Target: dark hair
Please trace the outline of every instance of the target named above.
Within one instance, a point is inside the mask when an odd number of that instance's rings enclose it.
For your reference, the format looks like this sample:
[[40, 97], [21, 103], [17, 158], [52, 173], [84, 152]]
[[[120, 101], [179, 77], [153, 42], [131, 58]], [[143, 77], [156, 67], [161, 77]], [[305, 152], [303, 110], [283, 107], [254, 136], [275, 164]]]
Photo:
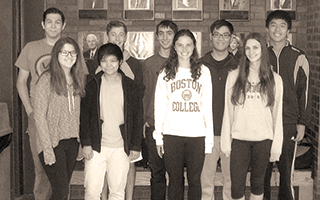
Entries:
[[158, 35], [159, 28], [161, 27], [165, 28], [169, 28], [173, 30], [174, 33], [177, 33], [178, 31], [178, 27], [173, 21], [169, 20], [162, 20], [156, 27], [156, 34]]
[[234, 28], [232, 24], [224, 19], [220, 19], [222, 20], [216, 20], [215, 23], [214, 21], [210, 27], [210, 32], [211, 30], [210, 34], [211, 33], [216, 29], [220, 29], [222, 26], [226, 26], [229, 30], [231, 35], [232, 33], [233, 35], [234, 29]]
[[175, 44], [178, 39], [182, 36], [187, 36], [191, 38], [193, 42], [194, 48], [193, 52], [190, 58], [190, 68], [191, 76], [193, 80], [197, 80], [201, 75], [201, 64], [198, 60], [198, 55], [196, 45], [196, 40], [193, 34], [190, 30], [186, 29], [183, 29], [178, 31], [175, 35], [173, 40], [173, 44], [171, 47], [170, 51], [170, 55], [167, 61], [166, 62], [163, 70], [165, 71], [166, 75], [164, 76], [164, 80], [168, 81], [175, 78], [176, 74], [178, 70], [179, 63], [178, 62], [178, 57], [177, 53], [175, 49]]
[[288, 12], [281, 10], [276, 10], [272, 12], [267, 16], [266, 23], [266, 28], [269, 28], [270, 22], [274, 19], [280, 19], [284, 20], [287, 24], [288, 28], [288, 30], [291, 30], [292, 24], [291, 18], [289, 14], [288, 13]]
[[115, 27], [123, 27], [124, 29], [125, 34], [127, 34], [127, 28], [125, 24], [123, 22], [119, 21], [110, 21], [107, 25], [106, 29], [107, 35], [108, 35], [112, 28]]
[[267, 106], [272, 106], [274, 103], [274, 91], [275, 83], [272, 68], [269, 62], [268, 51], [266, 41], [259, 33], [250, 33], [245, 39], [243, 47], [243, 54], [241, 57], [238, 76], [234, 86], [231, 98], [231, 102], [235, 105], [240, 105], [244, 103], [246, 99], [246, 95], [248, 84], [251, 84], [248, 82], [249, 68], [249, 64], [250, 62], [246, 56], [245, 49], [248, 40], [251, 39], [257, 40], [261, 46], [261, 62], [259, 71], [260, 87], [260, 93], [265, 95], [267, 98]]
[[53, 47], [50, 61], [48, 70], [45, 72], [49, 72], [51, 75], [50, 84], [53, 91], [60, 95], [67, 95], [67, 83], [66, 79], [65, 74], [58, 60], [59, 53], [65, 44], [71, 44], [74, 48], [77, 54], [77, 58], [75, 63], [72, 67], [70, 72], [73, 80], [74, 95], [80, 95], [82, 98], [85, 94], [85, 84], [86, 80], [85, 76], [86, 70], [86, 66], [85, 62], [82, 62], [84, 59], [79, 47], [76, 41], [69, 37], [62, 37], [57, 41]]
[[62, 24], [66, 23], [65, 22], [65, 17], [62, 11], [54, 7], [50, 7], [52, 8], [48, 8], [43, 14], [43, 23], [45, 23], [46, 18], [48, 14], [59, 14], [61, 16]]
[[101, 46], [98, 51], [98, 62], [100, 66], [100, 64], [102, 59], [105, 57], [110, 55], [114, 55], [119, 61], [119, 63], [121, 63], [123, 59], [123, 54], [121, 50], [118, 46], [118, 45], [112, 43], [108, 43]]

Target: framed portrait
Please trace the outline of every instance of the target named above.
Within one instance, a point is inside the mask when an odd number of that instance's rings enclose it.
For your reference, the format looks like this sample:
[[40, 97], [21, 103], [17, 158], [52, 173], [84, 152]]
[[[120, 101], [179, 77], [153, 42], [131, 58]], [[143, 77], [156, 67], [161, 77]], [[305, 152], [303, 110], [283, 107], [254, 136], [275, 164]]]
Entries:
[[270, 10], [292, 10], [293, 8], [293, 0], [270, 0]]
[[128, 52], [129, 50], [130, 55], [138, 59], [145, 59], [153, 55], [154, 53], [154, 32], [128, 32], [127, 35], [127, 39], [125, 43], [125, 48]]
[[107, 43], [107, 38], [106, 31], [80, 31], [82, 32], [78, 32], [78, 42], [80, 49], [84, 52], [88, 51], [89, 50], [89, 46], [88, 42], [90, 41], [86, 40], [90, 38], [89, 37], [97, 39], [96, 40], [95, 44], [98, 49], [101, 45]]
[[172, 0], [172, 19], [175, 20], [183, 21], [186, 20], [190, 21], [191, 20], [202, 20], [203, 18], [203, 4], [202, 0]]
[[146, 10], [150, 9], [150, 0], [127, 0], [129, 1], [128, 3], [129, 9], [133, 10], [148, 9]]
[[296, 20], [296, 0], [266, 0], [267, 15], [271, 12], [275, 10], [283, 10], [287, 12], [290, 16], [293, 21]]
[[153, 20], [154, 18], [154, 0], [124, 0], [124, 5], [123, 18], [126, 20]]
[[250, 19], [250, 0], [219, 0], [219, 18], [222, 19], [235, 20], [242, 21], [246, 21]]

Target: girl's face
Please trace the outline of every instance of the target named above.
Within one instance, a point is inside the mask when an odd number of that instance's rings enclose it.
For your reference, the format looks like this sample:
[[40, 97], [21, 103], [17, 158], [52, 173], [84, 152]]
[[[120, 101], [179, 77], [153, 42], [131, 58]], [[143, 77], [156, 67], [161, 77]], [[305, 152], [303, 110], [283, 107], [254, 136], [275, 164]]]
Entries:
[[179, 59], [185, 60], [189, 60], [192, 54], [195, 47], [194, 46], [193, 41], [189, 36], [183, 35], [182, 37], [181, 35], [175, 43], [174, 47], [177, 53]]
[[120, 66], [120, 62], [116, 56], [114, 55], [107, 55], [103, 57], [100, 63], [100, 65], [105, 74], [109, 75], [113, 75], [117, 73]]
[[69, 70], [73, 67], [76, 62], [77, 58], [77, 53], [73, 45], [66, 43], [61, 49], [58, 55], [58, 62], [59, 62], [61, 67]]
[[230, 48], [231, 50], [235, 50], [238, 46], [238, 44], [236, 40], [237, 39], [232, 39], [231, 43], [230, 44]]
[[246, 44], [245, 47], [245, 53], [247, 58], [248, 58], [250, 62], [255, 62], [260, 61], [261, 57], [261, 51], [262, 53], [261, 45], [257, 40], [253, 39], [249, 39]]

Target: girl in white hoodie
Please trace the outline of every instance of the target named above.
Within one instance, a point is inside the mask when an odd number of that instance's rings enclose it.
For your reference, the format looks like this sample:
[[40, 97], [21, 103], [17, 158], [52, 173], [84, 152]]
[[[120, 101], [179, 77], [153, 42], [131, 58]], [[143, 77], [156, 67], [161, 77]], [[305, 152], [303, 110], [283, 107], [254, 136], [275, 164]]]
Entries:
[[184, 179], [183, 181], [184, 165], [187, 169], [188, 187], [188, 199], [197, 200], [201, 200], [201, 187], [200, 178], [204, 160], [205, 152], [211, 153], [213, 142], [212, 100], [212, 88], [210, 72], [208, 68], [200, 64], [197, 60], [198, 56], [196, 48], [196, 42], [195, 38], [190, 30], [183, 29], [177, 32], [173, 40], [173, 45], [171, 49], [170, 56], [167, 61], [164, 68], [160, 73], [157, 82], [155, 96], [155, 129], [153, 136], [156, 142], [158, 153], [160, 157], [164, 156], [165, 167], [169, 175], [168, 200], [174, 200], [183, 199]]
[[229, 73], [226, 84], [225, 101], [225, 106], [221, 136], [221, 151], [230, 157], [231, 185], [232, 199], [245, 199], [246, 174], [251, 164], [251, 191], [250, 200], [262, 200], [264, 189], [264, 178], [267, 166], [269, 161], [278, 161], [281, 153], [283, 136], [282, 123], [282, 95], [283, 91], [282, 80], [280, 76], [272, 71], [272, 67], [269, 63], [268, 58], [268, 52], [265, 39], [258, 33], [251, 33], [246, 38], [244, 42], [244, 54], [241, 59], [239, 68]]

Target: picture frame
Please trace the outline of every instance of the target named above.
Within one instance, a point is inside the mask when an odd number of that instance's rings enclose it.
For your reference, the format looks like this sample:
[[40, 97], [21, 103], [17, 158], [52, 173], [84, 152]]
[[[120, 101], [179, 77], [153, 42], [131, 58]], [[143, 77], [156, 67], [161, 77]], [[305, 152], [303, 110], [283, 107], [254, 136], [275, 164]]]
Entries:
[[78, 15], [79, 19], [107, 19], [108, 0], [78, 0]]
[[249, 21], [250, 19], [250, 0], [219, 0], [219, 19], [224, 19], [232, 21]]
[[124, 0], [123, 4], [124, 6], [123, 12], [123, 16], [124, 20], [153, 20], [154, 18], [154, 0]]
[[283, 10], [287, 12], [291, 18], [291, 20], [295, 21], [296, 19], [296, 0], [266, 0], [266, 4], [267, 12], [266, 11], [267, 17], [269, 13], [275, 10]]
[[136, 58], [139, 59], [145, 59], [153, 55], [154, 53], [154, 32], [140, 31], [131, 31], [127, 33], [127, 37], [124, 48], [129, 52], [131, 56]]
[[293, 10], [293, 0], [270, 0], [270, 10]]
[[203, 20], [203, 0], [172, 0], [172, 20], [179, 21], [199, 21]]
[[129, 10], [146, 10], [150, 9], [150, 0], [128, 0], [128, 6]]
[[89, 49], [87, 43], [86, 39], [89, 34], [94, 34], [97, 38], [98, 40], [97, 45], [98, 49], [102, 44], [108, 43], [106, 42], [108, 41], [106, 31], [82, 31], [78, 32], [78, 43], [81, 51], [84, 52], [88, 50]]

